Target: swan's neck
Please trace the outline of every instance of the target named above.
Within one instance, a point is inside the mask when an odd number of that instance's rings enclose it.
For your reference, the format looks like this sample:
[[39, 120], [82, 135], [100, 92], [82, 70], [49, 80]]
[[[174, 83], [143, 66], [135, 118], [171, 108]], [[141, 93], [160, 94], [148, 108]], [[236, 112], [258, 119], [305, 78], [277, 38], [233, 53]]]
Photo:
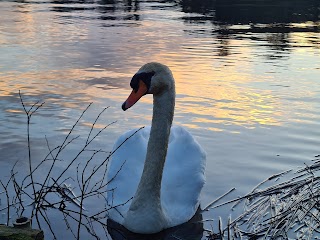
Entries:
[[[125, 220], [124, 224], [129, 230], [142, 233], [141, 231], [145, 231], [147, 233], [160, 231], [166, 227], [167, 221], [165, 214], [162, 210], [160, 196], [162, 175], [166, 157], [170, 132], [173, 118], [175, 101], [175, 90], [174, 88], [170, 91], [166, 91], [160, 95], [154, 95], [153, 117], [152, 122], [145, 163], [143, 171], [137, 191], [133, 199]], [[140, 221], [141, 229], [137, 229]], [[155, 229], [153, 230], [147, 230], [148, 227]]]
[[168, 92], [160, 96], [154, 96], [154, 103], [152, 124], [150, 134], [147, 150], [146, 159], [143, 172], [138, 189], [143, 192], [144, 192], [147, 198], [153, 197], [158, 200], [160, 199], [161, 180], [167, 152], [169, 137], [173, 118], [174, 108], [174, 96]]

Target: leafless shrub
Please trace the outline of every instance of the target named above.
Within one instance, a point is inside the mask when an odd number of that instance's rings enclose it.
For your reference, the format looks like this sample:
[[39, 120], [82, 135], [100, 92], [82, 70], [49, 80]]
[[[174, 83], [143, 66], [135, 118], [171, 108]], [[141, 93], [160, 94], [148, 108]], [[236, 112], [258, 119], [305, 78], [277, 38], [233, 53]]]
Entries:
[[[31, 121], [34, 114], [45, 104], [39, 102], [33, 103], [28, 109], [19, 91], [21, 103], [27, 118], [27, 132], [28, 164], [29, 172], [19, 181], [17, 176], [22, 176], [15, 170], [17, 162], [13, 167], [10, 175], [6, 181], [2, 179], [0, 181], [0, 196], [5, 195], [6, 207], [0, 208], [0, 212], [6, 212], [7, 217], [6, 224], [10, 225], [10, 216], [14, 210], [17, 216], [26, 216], [30, 218], [35, 226], [41, 229], [46, 225], [54, 239], [58, 239], [54, 227], [53, 220], [49, 211], [53, 210], [61, 214], [61, 219], [65, 222], [68, 229], [75, 239], [80, 239], [81, 232], [84, 228], [93, 238], [100, 239], [96, 231], [98, 225], [104, 232], [104, 239], [107, 235], [107, 216], [106, 212], [111, 209], [107, 205], [95, 212], [88, 212], [85, 208], [86, 202], [92, 201], [96, 198], [106, 199], [106, 187], [108, 183], [105, 178], [108, 163], [112, 155], [132, 136], [141, 129], [139, 129], [128, 138], [116, 149], [111, 152], [107, 152], [101, 149], [94, 149], [93, 141], [107, 128], [115, 122], [113, 122], [94, 132], [96, 123], [107, 108], [103, 109], [98, 115], [92, 124], [88, 134], [85, 139], [84, 143], [79, 143], [80, 136], [74, 134], [76, 128], [92, 104], [85, 109], [68, 132], [60, 145], [52, 147], [45, 137], [48, 153], [42, 161], [36, 165], [31, 151], [32, 147], [30, 128]], [[70, 145], [76, 143], [79, 148], [79, 150], [71, 160], [62, 160], [61, 157], [62, 153], [67, 150]], [[54, 170], [57, 164], [57, 163], [63, 161], [67, 166], [57, 174]], [[73, 179], [70, 174], [76, 168], [76, 179]], [[46, 177], [42, 180], [38, 178], [39, 174]], [[96, 162], [97, 156], [102, 160]], [[45, 168], [45, 174], [42, 172]]]

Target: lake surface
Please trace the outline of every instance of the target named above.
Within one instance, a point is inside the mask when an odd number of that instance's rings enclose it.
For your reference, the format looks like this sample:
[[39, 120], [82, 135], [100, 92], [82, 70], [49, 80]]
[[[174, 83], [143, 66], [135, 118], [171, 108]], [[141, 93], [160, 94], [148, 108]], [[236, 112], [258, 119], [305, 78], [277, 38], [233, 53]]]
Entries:
[[[30, 105], [36, 101], [45, 102], [44, 106], [32, 117], [31, 129], [33, 160], [39, 163], [47, 151], [45, 136], [52, 145], [58, 144], [63, 138], [89, 103], [93, 103], [76, 132], [85, 138], [92, 123], [102, 109], [109, 106], [96, 125], [97, 129], [116, 120], [95, 143], [98, 148], [110, 151], [116, 138], [127, 130], [150, 124], [152, 109], [152, 96], [144, 97], [135, 107], [125, 112], [121, 111], [121, 105], [130, 92], [129, 81], [138, 69], [147, 62], [156, 61], [168, 65], [175, 76], [177, 96], [174, 123], [186, 127], [195, 137], [207, 153], [207, 180], [202, 197], [202, 205], [207, 204], [232, 188], [237, 188], [232, 197], [245, 194], [260, 182], [273, 174], [303, 165], [320, 153], [320, 19], [320, 1], [263, 1], [256, 3], [252, 1], [171, 1], [92, 0], [30, 1], [0, 1], [0, 147], [1, 151], [0, 166], [1, 179], [5, 179], [14, 162], [19, 160], [19, 172], [27, 171], [26, 117], [19, 99], [19, 89], [25, 102]], [[224, 220], [233, 212], [217, 209], [209, 212], [204, 218], [217, 220], [220, 215]], [[70, 152], [77, 151], [77, 146], [71, 147]]]

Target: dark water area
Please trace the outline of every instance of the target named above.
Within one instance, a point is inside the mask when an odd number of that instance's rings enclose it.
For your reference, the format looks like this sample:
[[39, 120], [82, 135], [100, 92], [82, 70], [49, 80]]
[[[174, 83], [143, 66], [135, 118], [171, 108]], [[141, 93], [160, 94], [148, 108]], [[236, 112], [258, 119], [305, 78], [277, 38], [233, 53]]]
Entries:
[[[175, 76], [177, 95], [174, 123], [186, 127], [204, 148], [207, 153], [207, 181], [201, 199], [203, 207], [235, 186], [236, 190], [229, 198], [245, 194], [260, 182], [273, 174], [303, 165], [319, 154], [320, 134], [320, 1], [314, 0], [275, 1], [271, 0], [213, 0], [139, 1], [129, 0], [73, 1], [22, 0], [18, 1], [0, 1], [0, 180], [8, 179], [10, 170], [18, 159], [17, 169], [22, 175], [28, 171], [28, 154], [26, 142], [26, 117], [19, 98], [19, 89], [27, 107], [38, 101], [46, 103], [33, 117], [31, 126], [32, 154], [34, 164], [39, 163], [48, 152], [47, 140], [53, 146], [59, 145], [87, 105], [93, 103], [75, 131], [80, 140], [85, 140], [92, 123], [103, 108], [110, 106], [96, 124], [95, 131], [116, 120], [94, 143], [95, 148], [110, 151], [115, 140], [125, 131], [150, 124], [152, 109], [152, 98], [145, 97], [133, 110], [122, 112], [121, 105], [130, 92], [129, 81], [138, 69], [147, 62], [156, 61], [168, 65]], [[203, 224], [207, 230], [216, 225], [220, 215], [225, 223], [229, 215], [236, 217], [239, 212], [230, 210], [229, 206], [204, 213], [203, 219], [214, 219]], [[68, 160], [80, 149], [76, 142], [64, 151], [63, 160], [57, 166], [56, 173], [65, 168]], [[87, 209], [101, 208], [104, 204], [101, 198], [99, 203], [87, 202]], [[57, 221], [57, 229], [65, 229], [65, 223]], [[6, 214], [1, 212], [0, 223], [5, 222]], [[0, 194], [1, 203], [0, 210], [4, 203], [4, 196]], [[83, 239], [91, 238], [83, 232]], [[57, 238], [63, 239], [64, 231]]]
[[198, 2], [192, 1], [180, 1], [181, 6], [183, 11], [187, 13], [193, 12], [212, 16], [212, 20], [216, 23], [233, 24], [274, 24], [278, 23], [282, 24], [299, 23], [310, 21], [318, 21], [319, 15], [319, 2], [314, 0], [306, 1], [272, 1], [274, 0], [258, 1], [251, 0], [245, 1], [237, 1], [231, 0], [221, 1], [217, 0], [215, 1], [202, 1]]

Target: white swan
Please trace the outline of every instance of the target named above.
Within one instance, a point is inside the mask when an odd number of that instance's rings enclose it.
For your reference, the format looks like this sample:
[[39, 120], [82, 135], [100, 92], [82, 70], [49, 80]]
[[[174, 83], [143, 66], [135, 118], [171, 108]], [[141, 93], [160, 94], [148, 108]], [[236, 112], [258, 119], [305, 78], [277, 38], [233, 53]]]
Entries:
[[[145, 94], [153, 94], [153, 113], [152, 126], [142, 129], [122, 145], [114, 154], [108, 168], [107, 178], [108, 184], [107, 202], [109, 206], [114, 206], [108, 213], [109, 218], [123, 225], [131, 232], [147, 234], [159, 232], [165, 229], [187, 222], [195, 213], [199, 207], [200, 193], [205, 181], [205, 153], [188, 131], [181, 127], [171, 127], [173, 118], [175, 101], [175, 83], [171, 72], [168, 67], [159, 63], [148, 63], [141, 67], [132, 79], [130, 85], [134, 89], [122, 106], [123, 110], [130, 108]], [[136, 131], [132, 130], [122, 135], [115, 143], [114, 150]], [[132, 201], [127, 201], [133, 197]]]

